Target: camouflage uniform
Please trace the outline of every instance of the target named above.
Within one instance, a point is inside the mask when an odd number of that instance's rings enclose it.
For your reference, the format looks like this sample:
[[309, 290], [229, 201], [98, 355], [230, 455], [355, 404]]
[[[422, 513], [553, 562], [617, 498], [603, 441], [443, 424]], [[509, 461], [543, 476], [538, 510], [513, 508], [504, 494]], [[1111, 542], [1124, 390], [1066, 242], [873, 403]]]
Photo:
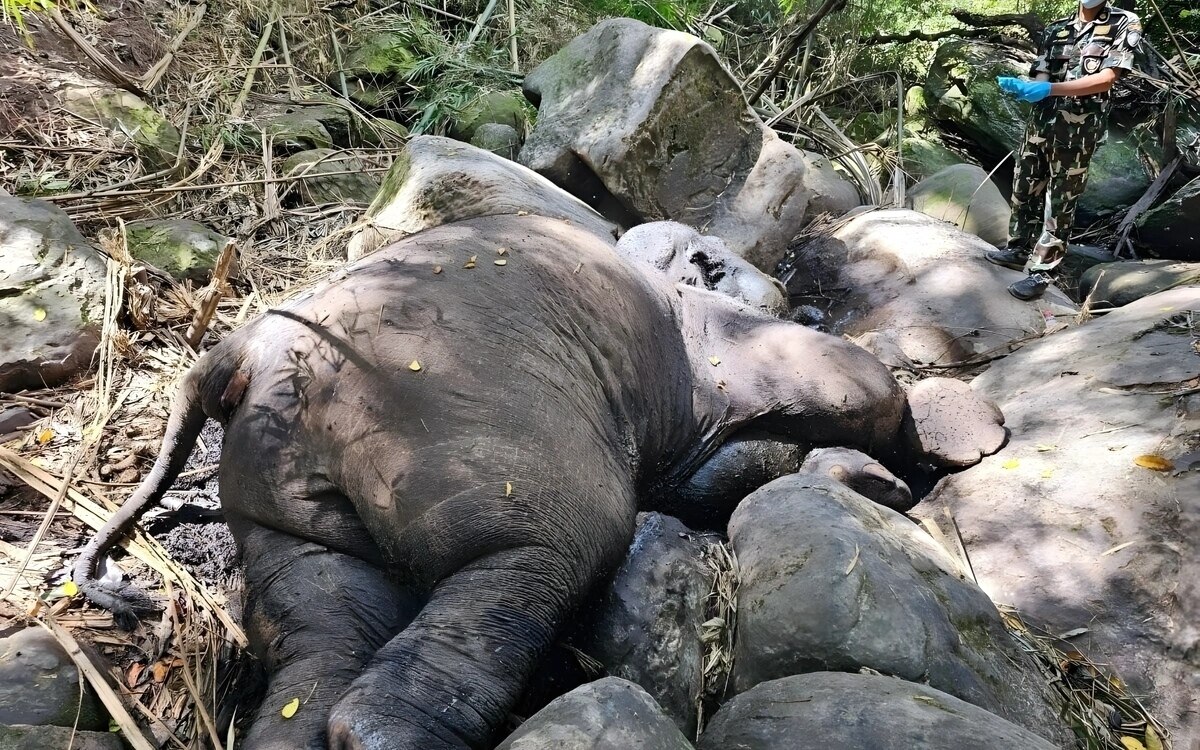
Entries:
[[[1082, 97], [1051, 96], [1035, 104], [1024, 134], [1024, 142], [1015, 165], [1009, 245], [1034, 251], [1026, 268], [1031, 272], [1048, 271], [1056, 267], [1065, 255], [1065, 245], [1074, 220], [1077, 201], [1085, 189], [1089, 164], [1094, 150], [1106, 134], [1111, 92]], [[1132, 71], [1143, 28], [1136, 14], [1106, 6], [1094, 21], [1083, 23], [1075, 14], [1048, 24], [1036, 60], [1028, 71], [1031, 79], [1046, 73], [1051, 83], [1075, 80], [1110, 68]], [[1047, 188], [1049, 192], [1050, 213], [1045, 210]], [[1038, 241], [1044, 230], [1051, 236]]]

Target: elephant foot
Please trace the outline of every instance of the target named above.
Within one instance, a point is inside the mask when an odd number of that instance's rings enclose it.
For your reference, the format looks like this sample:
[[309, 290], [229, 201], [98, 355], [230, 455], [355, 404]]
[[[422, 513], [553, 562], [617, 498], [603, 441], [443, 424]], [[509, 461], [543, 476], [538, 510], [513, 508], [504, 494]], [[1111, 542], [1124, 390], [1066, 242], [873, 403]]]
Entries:
[[327, 728], [328, 750], [467, 750], [472, 745], [448, 729], [443, 723], [417, 709], [405, 706], [386, 693], [382, 693], [363, 687], [355, 687], [347, 692], [331, 712]]

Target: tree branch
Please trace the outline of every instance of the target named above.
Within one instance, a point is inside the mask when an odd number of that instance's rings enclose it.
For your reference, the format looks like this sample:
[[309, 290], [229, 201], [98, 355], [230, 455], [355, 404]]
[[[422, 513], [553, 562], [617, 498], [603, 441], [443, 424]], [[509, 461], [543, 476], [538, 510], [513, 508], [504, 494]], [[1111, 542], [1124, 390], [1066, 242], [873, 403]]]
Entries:
[[793, 36], [784, 52], [780, 56], [770, 71], [759, 84], [754, 92], [748, 99], [748, 104], [752, 107], [770, 85], [790, 59], [794, 57], [799, 48], [828, 14], [841, 10], [846, 4], [848, 0], [826, 0], [823, 4], [807, 21], [800, 31]]
[[973, 13], [961, 10], [955, 10], [950, 13], [960, 21], [970, 26], [977, 27], [992, 27], [1017, 26], [1024, 29], [1035, 43], [1039, 41], [1044, 33], [1045, 27], [1041, 20], [1034, 14], [1004, 14], [988, 15]]
[[1001, 45], [1014, 46], [1029, 50], [1032, 46], [1028, 40], [1006, 36], [990, 28], [957, 28], [938, 32], [926, 32], [916, 29], [907, 32], [895, 34], [877, 34], [859, 39], [860, 44], [873, 45], [918, 41], [927, 41], [931, 42], [953, 37], [962, 38], [981, 38]]

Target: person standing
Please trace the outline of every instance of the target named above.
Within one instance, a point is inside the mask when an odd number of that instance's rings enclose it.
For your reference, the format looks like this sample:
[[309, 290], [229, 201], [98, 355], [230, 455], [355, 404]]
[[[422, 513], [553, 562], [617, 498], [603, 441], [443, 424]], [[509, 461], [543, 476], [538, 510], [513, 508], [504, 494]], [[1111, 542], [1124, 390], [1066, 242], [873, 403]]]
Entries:
[[1081, 0], [1076, 13], [1048, 24], [1029, 75], [1034, 81], [1002, 76], [997, 79], [1002, 91], [1034, 105], [1015, 164], [1009, 244], [1004, 248], [986, 252], [989, 262], [1029, 273], [1027, 277], [1009, 286], [1009, 293], [1021, 300], [1039, 299], [1053, 279], [1053, 272], [1064, 258], [1078, 200], [1085, 188], [1091, 156], [1106, 133], [1113, 84], [1134, 66], [1134, 58], [1142, 37], [1142, 26], [1136, 14], [1110, 6], [1107, 0]]

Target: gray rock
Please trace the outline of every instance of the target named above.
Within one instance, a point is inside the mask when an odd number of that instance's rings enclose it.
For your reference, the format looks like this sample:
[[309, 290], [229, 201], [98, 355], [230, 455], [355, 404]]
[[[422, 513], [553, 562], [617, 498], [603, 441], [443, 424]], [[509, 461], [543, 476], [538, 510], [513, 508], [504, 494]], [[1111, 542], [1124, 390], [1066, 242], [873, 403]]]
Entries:
[[555, 700], [524, 723], [498, 746], [497, 750], [662, 750], [692, 750], [692, 746], [646, 692], [632, 682], [610, 677], [583, 686]]
[[462, 109], [451, 125], [451, 134], [457, 139], [472, 142], [481, 127], [490, 124], [508, 125], [518, 137], [518, 146], [528, 126], [532, 108], [520, 90], [486, 92], [475, 98]]
[[474, 130], [474, 134], [469, 140], [471, 145], [490, 152], [509, 160], [516, 160], [521, 144], [521, 136], [512, 126], [500, 123], [484, 123]]
[[19, 435], [19, 430], [35, 422], [39, 417], [29, 409], [21, 406], [16, 406], [0, 409], [0, 443]]
[[324, 148], [347, 144], [350, 131], [350, 113], [344, 107], [332, 104], [312, 104], [303, 106], [286, 107], [275, 106], [264, 108], [255, 113], [253, 126], [248, 131], [253, 141], [250, 151], [261, 151], [261, 133], [266, 133], [275, 149], [290, 152]]
[[88, 367], [99, 340], [99, 324], [102, 317], [106, 268], [104, 258], [83, 239], [63, 210], [43, 201], [18, 198], [0, 198], [0, 287], [0, 392], [59, 385]]
[[800, 467], [801, 472], [830, 478], [845, 485], [850, 489], [875, 503], [899, 512], [906, 512], [915, 504], [908, 486], [873, 458], [859, 451], [846, 448], [835, 447], [812, 450], [805, 458]]
[[618, 240], [617, 249], [621, 255], [674, 281], [723, 293], [761, 311], [777, 316], [787, 311], [787, 304], [782, 285], [775, 279], [762, 272], [730, 250], [726, 243], [715, 237], [703, 236], [688, 226], [675, 222], [651, 222], [630, 229]]
[[1087, 185], [1078, 202], [1077, 214], [1078, 224], [1088, 224], [1124, 211], [1141, 197], [1150, 185], [1154, 177], [1148, 170], [1139, 154], [1139, 142], [1134, 136], [1119, 126], [1111, 125], [1105, 140], [1096, 150], [1089, 164]]
[[811, 191], [805, 186], [805, 155], [780, 139], [747, 107], [739, 86], [708, 44], [688, 34], [652, 28], [630, 18], [602, 21], [532, 71], [524, 80], [525, 95], [539, 106], [537, 122], [520, 153], [520, 161], [591, 204], [626, 228], [645, 221], [670, 219], [722, 238], [735, 252], [769, 273], [804, 223]]
[[380, 189], [380, 182], [374, 175], [364, 171], [365, 164], [355, 155], [328, 149], [314, 149], [297, 153], [285, 159], [282, 169], [284, 174], [290, 176], [307, 175], [304, 179], [298, 180], [297, 191], [305, 203], [316, 205], [331, 203], [340, 204], [369, 204]]
[[930, 65], [925, 85], [925, 102], [931, 117], [973, 141], [991, 164], [998, 161], [1019, 147], [1022, 141], [1027, 108], [1001, 92], [996, 82], [997, 76], [1025, 76], [1033, 56], [1010, 48], [978, 41], [960, 39], [941, 42]]
[[[1146, 297], [1081, 325], [1069, 327], [996, 362], [972, 383], [975, 390], [1001, 405], [1011, 436], [1005, 449], [972, 468], [945, 478], [914, 512], [938, 522], [947, 508], [952, 512], [981, 585], [997, 601], [1017, 606], [1025, 616], [1053, 634], [1085, 626], [1089, 632], [1071, 644], [1117, 674], [1173, 730], [1175, 747], [1190, 747], [1200, 740], [1200, 567], [1200, 472], [1193, 470], [1200, 450], [1200, 395], [1194, 392], [1200, 364], [1195, 348], [1195, 310], [1200, 309], [1200, 287], [1191, 285]], [[1155, 471], [1137, 464], [1146, 455], [1158, 455], [1174, 463], [1174, 470]]]
[[1084, 299], [1091, 295], [1091, 305], [1096, 308], [1119, 307], [1146, 296], [1177, 287], [1200, 284], [1200, 263], [1165, 260], [1147, 260], [1135, 262], [1128, 261], [1098, 264], [1085, 271], [1079, 282], [1079, 298]]
[[614, 243], [617, 229], [585, 204], [527, 168], [486, 151], [451, 139], [433, 136], [412, 137], [383, 180], [382, 186], [366, 213], [366, 226], [350, 239], [347, 255], [352, 259], [361, 257], [399, 238], [430, 227], [480, 216], [526, 213], [561, 219]]
[[102, 87], [66, 87], [61, 94], [64, 108], [85, 120], [99, 124], [127, 138], [141, 157], [155, 169], [162, 170], [174, 164], [180, 147], [180, 133], [162, 114], [132, 93], [122, 89]]
[[[399, 26], [394, 29], [373, 31], [351, 40], [343, 61], [341, 73], [345, 77], [349, 96], [359, 106], [370, 110], [382, 107], [400, 96], [402, 83], [426, 53], [417, 42], [417, 35], [424, 30], [414, 19], [408, 29]], [[339, 75], [333, 74], [328, 78], [335, 88], [341, 85]]]
[[836, 217], [844, 214], [863, 203], [856, 188], [836, 171], [830, 161], [820, 154], [809, 151], [803, 151], [805, 166], [804, 186], [810, 192], [806, 216], [814, 217], [820, 214], [829, 214]]
[[902, 142], [903, 155], [902, 168], [912, 178], [918, 181], [948, 168], [965, 162], [964, 157], [947, 147], [938, 133], [931, 131], [925, 131], [905, 136]]
[[1200, 176], [1184, 185], [1166, 200], [1140, 216], [1136, 223], [1138, 240], [1160, 257], [1200, 262]]
[[79, 672], [74, 663], [52, 635], [43, 628], [34, 626], [0, 639], [0, 724], [74, 726], [78, 716], [78, 728], [86, 730], [107, 728], [108, 718], [90, 687], [84, 690], [81, 697]]
[[908, 407], [903, 428], [908, 444], [918, 458], [938, 467], [967, 467], [1000, 450], [1008, 436], [1004, 428], [1004, 416], [994, 403], [972, 390], [967, 383], [956, 379], [935, 377], [921, 380], [908, 390]]
[[862, 212], [827, 235], [795, 247], [785, 262], [786, 270], [780, 274], [793, 301], [828, 303], [830, 290], [838, 290], [837, 300], [829, 310], [831, 332], [850, 336], [890, 366], [910, 366], [914, 363], [945, 363], [963, 361], [1046, 329], [1046, 316], [1075, 314], [1075, 306], [1053, 286], [1044, 298], [1031, 304], [1013, 299], [1005, 288], [1023, 275], [987, 262], [983, 255], [991, 246], [979, 238], [917, 212], [900, 209]]
[[799, 747], [841, 748], [859, 750], [1010, 750], [1017, 747], [1032, 750], [1055, 750], [1056, 746], [1024, 729], [982, 709], [927, 686], [888, 677], [822, 672], [773, 680], [736, 697], [717, 712], [696, 746], [700, 750], [793, 750]]
[[72, 750], [122, 750], [123, 747], [118, 735], [111, 732], [83, 731], [72, 731], [71, 727], [12, 725], [0, 724], [0, 750], [46, 750], [68, 748]]
[[997, 247], [1001, 247], [1007, 244], [1011, 211], [1008, 202], [982, 168], [968, 164], [958, 164], [946, 168], [920, 181], [907, 192], [906, 207], [940, 220], [947, 221]]
[[745, 498], [731, 518], [728, 532], [741, 569], [732, 685], [739, 694], [766, 680], [812, 671], [872, 669], [913, 681], [921, 681], [1039, 732], [1053, 737], [1054, 713], [1035, 667], [1008, 634], [992, 602], [920, 528], [896, 512], [872, 503], [838, 482], [820, 476], [802, 473], [779, 479]]
[[579, 650], [603, 664], [609, 675], [629, 680], [646, 690], [683, 733], [694, 734], [697, 720], [697, 700], [703, 687], [703, 646], [699, 638], [713, 577], [702, 557], [710, 542], [670, 516], [652, 513], [642, 516], [628, 554], [609, 585], [582, 611], [580, 632], [572, 641]]
[[177, 280], [188, 280], [200, 285], [208, 282], [222, 250], [228, 239], [199, 222], [183, 219], [154, 219], [132, 222], [127, 227], [128, 249], [134, 258], [162, 270]]

